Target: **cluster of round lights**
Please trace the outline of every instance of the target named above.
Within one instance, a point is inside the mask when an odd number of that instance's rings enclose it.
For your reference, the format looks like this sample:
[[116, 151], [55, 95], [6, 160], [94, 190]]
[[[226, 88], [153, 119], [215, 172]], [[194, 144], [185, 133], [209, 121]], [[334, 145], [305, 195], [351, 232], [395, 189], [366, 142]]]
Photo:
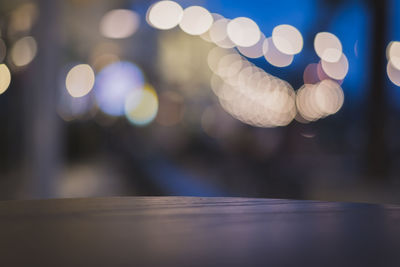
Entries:
[[398, 86], [400, 86], [400, 42], [398, 41], [393, 41], [389, 43], [389, 44], [386, 51], [387, 61], [388, 59], [387, 68], [387, 74], [392, 83]]
[[71, 68], [66, 76], [65, 85], [68, 92], [73, 98], [77, 98], [76, 103], [81, 102], [80, 98], [87, 97], [94, 87], [94, 97], [97, 105], [101, 111], [110, 116], [116, 117], [124, 115], [132, 124], [141, 126], [146, 125], [153, 121], [158, 111], [158, 99], [156, 91], [149, 85], [145, 83], [143, 74], [139, 67], [132, 63], [127, 61], [117, 61], [106, 66], [96, 75], [91, 67], [86, 64], [79, 64]]
[[297, 92], [296, 100], [296, 104], [299, 115], [299, 121], [305, 123], [323, 118], [334, 114], [339, 111], [343, 104], [344, 100], [344, 94], [341, 85], [348, 72], [349, 66], [347, 59], [342, 50], [342, 45], [340, 41], [334, 34], [327, 32], [320, 32], [315, 36], [314, 43], [314, 48], [316, 53], [321, 60], [317, 63], [311, 63], [305, 68], [303, 76], [304, 84]]
[[349, 68], [349, 64], [346, 56], [342, 50], [342, 45], [340, 41], [334, 34], [326, 32], [320, 32], [315, 36], [314, 43], [314, 48], [316, 53], [320, 58], [320, 63], [321, 69], [326, 76], [334, 80], [343, 80], [346, 76], [348, 72]]
[[339, 111], [343, 104], [344, 100], [344, 95], [340, 85], [336, 82], [330, 79], [326, 79], [316, 84], [305, 84], [297, 91], [296, 102], [297, 109], [302, 118], [308, 121], [314, 121], [328, 116], [334, 114]]
[[294, 27], [290, 25], [280, 25], [274, 28], [271, 37], [267, 38], [260, 30], [257, 24], [249, 18], [243, 17], [239, 17], [231, 20], [223, 17], [219, 14], [211, 13], [203, 7], [197, 6], [191, 6], [184, 9], [177, 3], [173, 1], [159, 1], [151, 6], [148, 10], [147, 15], [147, 20], [148, 24], [155, 28], [162, 30], [172, 29], [178, 25], [185, 32], [191, 35], [197, 35], [209, 42], [212, 42], [218, 46], [227, 49], [236, 47], [239, 52], [243, 55], [250, 58], [258, 58], [264, 56], [269, 63], [277, 67], [286, 67], [292, 63], [294, 55], [300, 53], [303, 47], [303, 38], [300, 32]]
[[214, 73], [211, 79], [211, 86], [214, 92], [217, 96], [222, 107], [231, 115], [244, 123], [258, 127], [269, 127], [284, 126], [290, 123], [294, 118], [296, 114], [295, 97], [295, 93], [292, 87], [286, 82], [265, 72], [245, 59], [234, 50], [225, 50], [217, 47], [210, 51], [208, 58], [208, 63], [210, 68]]
[[147, 21], [153, 27], [164, 30], [172, 28], [179, 25], [182, 30], [191, 35], [198, 35], [206, 41], [214, 43], [217, 47], [210, 51], [207, 64], [214, 73], [211, 80], [211, 86], [223, 108], [234, 117], [248, 124], [260, 127], [271, 127], [288, 125], [299, 112], [302, 122], [314, 121], [336, 113], [342, 107], [344, 99], [343, 91], [340, 85], [347, 74], [349, 66], [348, 61], [342, 50], [342, 45], [339, 39], [331, 33], [323, 32], [317, 34], [314, 41], [314, 46], [316, 53], [320, 58], [320, 62], [308, 65], [304, 73], [304, 86], [295, 92], [289, 83], [267, 73], [263, 70], [255, 66], [243, 57], [254, 58], [264, 57], [272, 65], [278, 67], [286, 67], [292, 63], [295, 55], [301, 52], [303, 45], [303, 38], [301, 34], [295, 27], [285, 24], [276, 26], [268, 38], [261, 32], [258, 26], [253, 20], [243, 17], [228, 19], [218, 14], [212, 14], [202, 7], [194, 6], [182, 9], [180, 5], [173, 1], [160, 1], [150, 7], [147, 13]]
[[[304, 71], [304, 85], [298, 90], [296, 95], [288, 83], [264, 72], [246, 60], [242, 55], [248, 58], [258, 58], [263, 56], [272, 66], [285, 67], [291, 64], [296, 54], [300, 53], [303, 47], [303, 36], [294, 26], [283, 24], [275, 27], [270, 37], [265, 36], [254, 21], [245, 17], [229, 19], [209, 11], [201, 6], [191, 6], [185, 9], [173, 1], [158, 1], [147, 10], [146, 21], [153, 27], [164, 31], [179, 26], [186, 34], [199, 36], [206, 41], [214, 43], [219, 48], [210, 52], [209, 65], [213, 71], [212, 86], [222, 105], [232, 115], [249, 124], [267, 127], [285, 125], [293, 119], [297, 110], [305, 121], [313, 121], [336, 113], [343, 104], [344, 96], [341, 84], [349, 71], [349, 64], [340, 41], [333, 33], [321, 32], [316, 35], [314, 41], [314, 49], [320, 59], [318, 63], [309, 64]], [[99, 72], [97, 76], [91, 66], [84, 64], [75, 65], [66, 76], [65, 85], [68, 92], [73, 98], [81, 98], [89, 94], [95, 87], [95, 98], [100, 109], [109, 115], [118, 116], [124, 113], [131, 122], [142, 126], [153, 120], [158, 109], [158, 98], [154, 89], [149, 85], [145, 84], [141, 70], [133, 63], [121, 61], [113, 55], [107, 54], [97, 62]], [[106, 13], [100, 21], [100, 33], [107, 38], [120, 39], [129, 37], [137, 31], [140, 23], [139, 15], [134, 11], [126, 9], [115, 9]], [[37, 43], [32, 36], [24, 36], [12, 44], [10, 51], [10, 61], [14, 67], [24, 67], [34, 59], [37, 53]], [[37, 15], [37, 7], [32, 4], [27, 4], [14, 11], [11, 18], [9, 33], [28, 33]], [[387, 48], [387, 75], [395, 85], [400, 86], [400, 41], [392, 41]], [[4, 93], [10, 85], [11, 75], [9, 68], [4, 64], [0, 64], [0, 94]], [[0, 62], [5, 58], [6, 48], [4, 42], [0, 39]]]
[[146, 125], [153, 121], [156, 117], [159, 105], [158, 97], [156, 92], [152, 86], [146, 84], [142, 90], [135, 90], [130, 93], [127, 97], [125, 101], [125, 114], [128, 120], [133, 124], [141, 126]]
[[7, 55], [7, 64], [0, 64], [0, 94], [2, 94], [9, 88], [11, 81], [11, 70], [17, 70], [30, 64], [37, 54], [37, 45], [36, 41], [33, 37], [28, 35], [37, 17], [38, 12], [36, 4], [32, 3], [24, 3], [12, 11], [10, 15], [7, 31], [7, 35], [12, 41], [9, 51], [4, 40], [0, 38], [0, 62], [3, 62]]
[[[65, 80], [65, 86], [71, 98], [68, 108], [81, 107], [80, 103], [87, 103], [86, 98], [93, 96], [97, 107], [105, 114], [112, 117], [118, 117], [124, 115], [132, 124], [141, 126], [146, 125], [153, 121], [158, 111], [158, 97], [156, 92], [150, 85], [145, 83], [144, 76], [140, 68], [131, 62], [121, 60], [117, 54], [108, 52], [112, 50], [108, 45], [105, 49], [99, 49], [94, 53], [92, 63], [94, 70], [89, 64], [80, 64], [76, 65], [69, 70]], [[130, 37], [138, 30], [140, 23], [140, 17], [136, 12], [126, 9], [115, 9], [106, 13], [100, 21], [99, 30], [104, 37], [112, 39], [122, 39]], [[181, 10], [178, 9], [174, 11], [174, 7], [168, 6], [160, 5], [154, 6], [155, 13], [146, 19], [152, 19], [156, 25], [163, 24], [165, 28], [177, 26], [176, 24], [172, 25], [165, 24], [165, 18], [158, 16], [166, 11], [167, 15], [175, 14], [180, 14]]]

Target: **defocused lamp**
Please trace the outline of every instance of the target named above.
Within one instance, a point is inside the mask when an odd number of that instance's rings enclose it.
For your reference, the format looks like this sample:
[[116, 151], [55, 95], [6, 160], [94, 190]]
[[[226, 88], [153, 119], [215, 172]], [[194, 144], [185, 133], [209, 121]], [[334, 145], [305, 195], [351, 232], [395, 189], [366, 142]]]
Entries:
[[288, 55], [294, 55], [300, 53], [303, 47], [303, 38], [300, 32], [294, 27], [290, 25], [285, 24], [277, 26], [273, 29], [272, 36], [272, 40], [276, 48], [281, 52]]
[[337, 62], [341, 59], [342, 53], [342, 45], [340, 41], [334, 34], [327, 32], [321, 32], [316, 35], [316, 36], [314, 40], [314, 47], [317, 54], [321, 59], [322, 60], [326, 62], [333, 63]]
[[100, 23], [100, 31], [103, 36], [110, 38], [119, 39], [126, 38], [132, 35], [136, 32], [138, 28], [140, 23], [140, 19], [138, 14], [130, 10], [122, 9], [115, 9], [117, 10], [112, 10], [106, 13], [103, 17]]
[[147, 125], [153, 121], [156, 116], [158, 111], [158, 107], [159, 103], [157, 94], [152, 86], [146, 84], [143, 90], [135, 90], [130, 93], [127, 97], [125, 103], [125, 115], [128, 120], [133, 124], [139, 126], [143, 126]]
[[11, 49], [11, 60], [15, 66], [20, 67], [28, 65], [35, 57], [37, 52], [37, 45], [35, 40], [33, 37], [27, 36], [29, 37], [24, 37], [15, 42]]
[[153, 27], [158, 29], [165, 30], [171, 29], [177, 26], [180, 22], [182, 18], [183, 14], [183, 10], [181, 6], [177, 3], [173, 1], [161, 1], [152, 5], [149, 9], [146, 17], [149, 24]]
[[285, 54], [279, 51], [275, 46], [273, 42], [271, 37], [265, 40], [263, 46], [263, 51], [265, 59], [272, 65], [276, 67], [284, 67], [289, 66], [292, 62], [294, 57], [291, 55]]
[[248, 18], [244, 17], [240, 17], [234, 19], [230, 21], [228, 25], [227, 30], [228, 35], [232, 42], [239, 46], [245, 47], [249, 47], [255, 45], [260, 39], [261, 35], [260, 30], [257, 24], [252, 20]]
[[80, 97], [84, 96], [89, 93], [92, 89], [94, 85], [95, 79], [95, 75], [92, 69], [89, 65], [85, 64], [80, 64], [73, 67], [68, 73], [66, 79], [66, 88], [69, 93], [72, 97]]
[[0, 64], [0, 94], [4, 93], [8, 88], [10, 84], [11, 80], [11, 75], [10, 71], [6, 65], [4, 64]]
[[203, 34], [208, 31], [211, 27], [213, 23], [213, 18], [209, 11], [202, 7], [198, 6], [192, 6], [185, 9], [183, 13], [182, 19], [179, 24], [180, 28], [185, 32], [191, 35], [199, 35]]

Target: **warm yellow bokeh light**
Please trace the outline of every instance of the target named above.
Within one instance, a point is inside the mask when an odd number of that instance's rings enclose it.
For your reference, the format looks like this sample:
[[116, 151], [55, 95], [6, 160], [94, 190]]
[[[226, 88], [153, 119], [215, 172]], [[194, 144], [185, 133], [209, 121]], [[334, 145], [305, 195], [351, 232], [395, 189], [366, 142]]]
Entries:
[[183, 14], [183, 10], [181, 6], [177, 3], [173, 1], [161, 1], [152, 5], [149, 9], [147, 13], [147, 22], [153, 27], [158, 29], [165, 30], [171, 29], [177, 26], [180, 22], [182, 18]]
[[227, 34], [227, 26], [230, 20], [223, 18], [221, 18], [214, 22], [212, 26], [209, 31], [209, 35], [212, 42], [213, 42], [218, 46], [222, 48], [233, 48], [235, 45], [229, 38]]
[[324, 116], [330, 115], [334, 114], [339, 111], [343, 104], [344, 100], [344, 96], [343, 91], [339, 84], [334, 81], [326, 79], [319, 83], [317, 87], [315, 87], [315, 102], [318, 109]]
[[227, 19], [220, 19], [216, 21], [215, 21], [209, 31], [210, 40], [215, 43], [219, 42], [223, 40], [227, 37], [227, 25], [229, 22], [229, 20]]
[[230, 21], [228, 25], [227, 30], [228, 35], [232, 42], [238, 46], [249, 47], [254, 45], [260, 40], [261, 34], [260, 30], [257, 24], [252, 20], [248, 18], [244, 17], [240, 17], [234, 19]]
[[284, 67], [289, 66], [292, 62], [294, 57], [291, 55], [284, 54], [277, 49], [274, 44], [272, 40], [272, 38], [267, 38], [264, 42], [263, 46], [263, 50], [264, 56], [268, 62], [272, 65], [276, 67]]
[[[208, 42], [214, 42], [211, 39], [210, 33], [212, 26], [208, 31], [200, 35], [200, 37], [204, 40]], [[211, 14], [213, 18], [213, 25], [219, 20], [225, 18], [221, 15], [216, 13], [211, 13]]]
[[95, 75], [92, 69], [89, 65], [85, 64], [81, 64], [72, 68], [68, 73], [66, 79], [66, 88], [70, 95], [74, 97], [82, 97], [88, 94], [92, 89], [94, 85], [95, 79]]
[[345, 78], [348, 72], [349, 68], [349, 64], [347, 58], [343, 53], [341, 57], [338, 62], [329, 62], [322, 60], [321, 61], [322, 70], [331, 78], [337, 80], [341, 80]]
[[192, 6], [185, 9], [183, 13], [182, 19], [179, 24], [180, 28], [186, 33], [192, 35], [201, 35], [207, 32], [211, 27], [213, 23], [213, 17], [208, 10], [202, 7], [198, 6]]
[[35, 40], [33, 37], [27, 36], [29, 37], [24, 37], [18, 40], [13, 46], [11, 50], [11, 60], [15, 66], [20, 67], [24, 66], [28, 64], [35, 58], [37, 51], [37, 45]]
[[11, 75], [10, 71], [6, 65], [4, 64], [0, 64], [0, 94], [4, 93], [8, 88], [10, 84], [11, 80]]
[[263, 56], [264, 55], [263, 48], [264, 42], [266, 38], [264, 34], [261, 33], [261, 36], [259, 41], [254, 45], [249, 47], [245, 47], [237, 46], [237, 48], [241, 54], [249, 58], [258, 58]]
[[272, 36], [272, 40], [276, 48], [282, 53], [289, 55], [294, 55], [300, 53], [303, 47], [303, 38], [301, 34], [298, 29], [290, 25], [284, 24], [282, 25], [276, 26], [273, 30]]
[[146, 125], [152, 122], [156, 116], [158, 111], [159, 105], [158, 97], [156, 92], [150, 85], [146, 85], [142, 90], [134, 90], [130, 93], [126, 99], [125, 104], [125, 114], [127, 118], [131, 123], [135, 125], [142, 126]]
[[104, 36], [109, 38], [118, 39], [126, 38], [132, 35], [136, 32], [138, 28], [140, 23], [140, 19], [138, 14], [130, 10], [124, 9], [115, 9], [117, 10], [112, 10], [106, 13], [103, 17], [100, 23], [100, 33]]
[[207, 58], [207, 62], [209, 67], [212, 72], [217, 73], [218, 71], [219, 62], [224, 56], [235, 53], [234, 50], [230, 49], [224, 49], [219, 47], [215, 47], [210, 50], [210, 51]]
[[238, 75], [238, 74], [241, 69], [243, 65], [243, 60], [241, 56], [237, 54], [228, 54], [221, 58], [219, 61], [217, 69], [217, 74], [223, 78], [227, 78]]
[[246, 60], [236, 53], [232, 52], [223, 56], [219, 56], [218, 49], [212, 51], [218, 59], [217, 68], [211, 64], [212, 68], [216, 70], [211, 79], [211, 88], [216, 95], [223, 109], [235, 118], [247, 124], [259, 127], [271, 127], [284, 126], [290, 123], [294, 118], [296, 114], [295, 97], [295, 93], [292, 87], [286, 82], [265, 72], [265, 71]]
[[387, 60], [391, 62], [392, 66], [399, 70], [400, 70], [400, 42], [396, 41], [394, 41], [390, 43], [387, 48]]
[[323, 118], [327, 116], [332, 115], [339, 111], [343, 105], [344, 101], [344, 94], [342, 89], [338, 83], [332, 80], [327, 79], [320, 82], [316, 84], [305, 84], [297, 91], [296, 102], [297, 109], [303, 120], [298, 120], [304, 123], [317, 120]]
[[314, 47], [317, 54], [323, 61], [333, 63], [337, 62], [341, 59], [342, 53], [342, 45], [340, 41], [334, 34], [326, 32], [321, 32], [316, 35], [316, 36], [314, 40]]
[[392, 65], [390, 61], [389, 61], [387, 65], [387, 74], [392, 83], [396, 85], [396, 86], [400, 86], [400, 70], [399, 70]]

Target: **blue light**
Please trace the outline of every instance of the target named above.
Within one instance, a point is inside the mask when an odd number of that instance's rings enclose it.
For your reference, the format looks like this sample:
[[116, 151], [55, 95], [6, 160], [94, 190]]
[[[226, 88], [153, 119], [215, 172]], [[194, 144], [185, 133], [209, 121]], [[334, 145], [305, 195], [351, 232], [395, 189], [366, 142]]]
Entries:
[[144, 79], [142, 71], [134, 64], [130, 62], [123, 61], [111, 64], [103, 69], [96, 77], [95, 92], [96, 100], [99, 107], [106, 114], [113, 116], [120, 116], [124, 114], [125, 99], [132, 90], [142, 90], [144, 85]]

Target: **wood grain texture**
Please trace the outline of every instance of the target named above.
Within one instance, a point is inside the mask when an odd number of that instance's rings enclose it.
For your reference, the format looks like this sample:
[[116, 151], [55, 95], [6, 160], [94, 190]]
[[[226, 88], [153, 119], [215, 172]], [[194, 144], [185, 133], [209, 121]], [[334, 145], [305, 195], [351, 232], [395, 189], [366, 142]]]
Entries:
[[262, 199], [223, 198], [159, 197], [127, 197], [120, 198], [44, 200], [0, 202], [0, 266], [400, 266], [400, 206], [380, 205]]

